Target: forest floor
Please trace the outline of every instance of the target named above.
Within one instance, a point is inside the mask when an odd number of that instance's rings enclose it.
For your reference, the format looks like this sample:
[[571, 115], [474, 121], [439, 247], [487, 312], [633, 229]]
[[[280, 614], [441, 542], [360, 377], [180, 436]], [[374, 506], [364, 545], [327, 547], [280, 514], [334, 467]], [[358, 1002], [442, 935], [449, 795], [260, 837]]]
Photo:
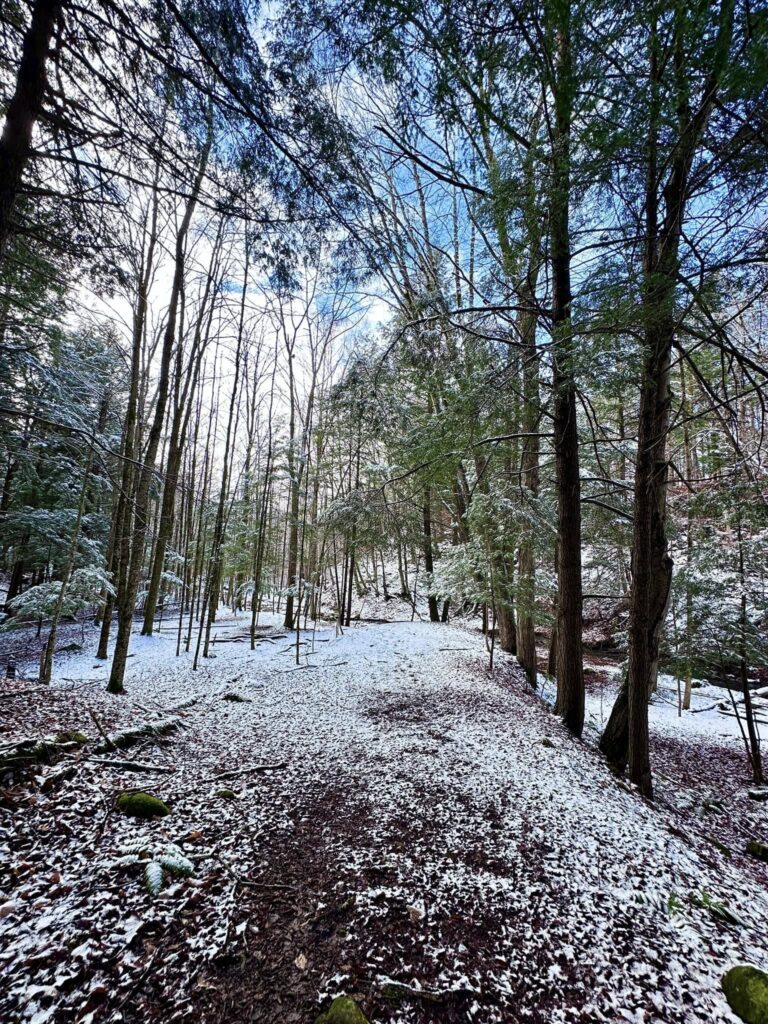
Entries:
[[[723, 972], [736, 961], [768, 967], [768, 865], [745, 855], [747, 839], [768, 840], [768, 805], [748, 798], [746, 761], [735, 721], [707, 708], [716, 695], [696, 690], [697, 714], [678, 715], [663, 688], [651, 711], [658, 800], [650, 805], [609, 772], [593, 743], [616, 686], [598, 672], [590, 685], [587, 738], [578, 743], [563, 730], [545, 698], [531, 692], [513, 660], [499, 653], [491, 675], [483, 638], [474, 629], [405, 621], [307, 633], [296, 665], [296, 638], [272, 627], [254, 653], [245, 639], [245, 620], [221, 617], [214, 657], [192, 673], [189, 655], [176, 659], [172, 622], [157, 637], [134, 639], [124, 698], [104, 693], [107, 668], [83, 651], [57, 659], [55, 685], [15, 697], [2, 692], [0, 743], [78, 728], [91, 741], [58, 765], [41, 767], [0, 790], [0, 1019], [6, 1024], [199, 1021], [205, 1024], [310, 1024], [334, 994], [352, 994], [373, 1022], [733, 1022], [719, 985]], [[137, 870], [116, 864], [122, 846], [175, 843], [194, 864], [194, 872], [149, 895]], [[164, 737], [148, 736], [118, 757], [172, 770], [136, 772], [106, 764], [119, 755], [96, 755], [97, 725], [110, 732], [174, 714], [182, 726]], [[113, 807], [116, 794], [133, 786], [155, 794], [170, 805], [170, 816], [147, 822], [126, 817]], [[51, 778], [65, 764], [75, 769], [67, 779]]]

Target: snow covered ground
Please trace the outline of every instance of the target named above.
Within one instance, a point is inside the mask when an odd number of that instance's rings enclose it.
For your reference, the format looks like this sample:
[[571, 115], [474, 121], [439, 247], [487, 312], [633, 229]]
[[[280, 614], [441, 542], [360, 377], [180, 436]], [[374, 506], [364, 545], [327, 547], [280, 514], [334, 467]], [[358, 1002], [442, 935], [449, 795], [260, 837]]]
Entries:
[[[107, 668], [82, 652], [58, 662], [55, 685], [41, 694], [3, 698], [2, 741], [78, 728], [90, 736], [177, 714], [184, 727], [163, 738], [149, 737], [120, 756], [173, 771], [137, 773], [103, 764], [90, 742], [74, 759], [76, 772], [56, 785], [47, 782], [60, 763], [3, 791], [0, 913], [0, 1019], [4, 1022], [311, 1021], [330, 996], [344, 992], [356, 997], [373, 1022], [733, 1022], [719, 978], [736, 961], [768, 968], [768, 866], [744, 855], [746, 839], [768, 839], [768, 805], [747, 798], [746, 764], [735, 720], [711, 711], [679, 718], [664, 685], [652, 711], [659, 800], [649, 806], [612, 775], [593, 748], [597, 727], [610, 710], [613, 687], [590, 688], [587, 741], [573, 741], [505, 655], [489, 677], [483, 639], [466, 628], [405, 621], [302, 634], [298, 665], [295, 634], [282, 638], [276, 625], [254, 653], [244, 639], [245, 619], [220, 621], [214, 657], [193, 674], [190, 655], [175, 659], [175, 633], [134, 639], [124, 698], [104, 694]], [[173, 881], [152, 898], [135, 870], [115, 864], [122, 846], [135, 840], [176, 845], [195, 863], [194, 876]], [[124, 817], [113, 806], [116, 793], [140, 786], [169, 803], [171, 815], [148, 823]], [[716, 911], [722, 902], [742, 923], [730, 925]], [[696, 690], [697, 707], [724, 694]]]

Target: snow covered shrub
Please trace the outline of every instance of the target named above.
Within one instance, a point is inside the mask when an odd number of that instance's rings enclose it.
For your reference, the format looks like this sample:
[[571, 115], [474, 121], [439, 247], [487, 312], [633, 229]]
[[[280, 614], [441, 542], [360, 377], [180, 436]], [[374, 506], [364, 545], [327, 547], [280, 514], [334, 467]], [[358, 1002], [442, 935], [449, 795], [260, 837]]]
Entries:
[[[72, 615], [82, 609], [103, 603], [103, 593], [116, 594], [109, 575], [101, 567], [89, 567], [74, 570], [69, 581], [62, 610], [63, 615]], [[11, 606], [21, 619], [35, 619], [49, 617], [54, 611], [61, 592], [62, 582], [54, 580], [31, 587], [12, 601]]]

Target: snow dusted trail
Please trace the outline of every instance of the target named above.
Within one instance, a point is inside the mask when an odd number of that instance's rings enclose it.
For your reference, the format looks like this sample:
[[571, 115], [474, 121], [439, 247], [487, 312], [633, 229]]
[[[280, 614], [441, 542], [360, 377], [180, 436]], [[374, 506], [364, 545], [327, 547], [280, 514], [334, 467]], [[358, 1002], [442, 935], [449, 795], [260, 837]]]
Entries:
[[[373, 1022], [735, 1022], [720, 991], [720, 976], [736, 961], [768, 966], [768, 867], [706, 842], [707, 823], [663, 802], [648, 806], [613, 777], [590, 745], [573, 741], [509, 662], [501, 662], [490, 679], [482, 637], [457, 627], [401, 622], [306, 635], [297, 667], [294, 637], [267, 640], [253, 653], [246, 642], [218, 643], [215, 657], [193, 674], [188, 657], [175, 660], [172, 635], [137, 640], [124, 699], [103, 694], [104, 669], [81, 653], [60, 669], [61, 682], [33, 707], [29, 698], [5, 699], [6, 736], [43, 735], [67, 727], [95, 736], [90, 711], [113, 730], [198, 698], [179, 713], [184, 729], [126, 752], [126, 757], [175, 769], [171, 774], [139, 774], [98, 764], [86, 747], [74, 776], [52, 789], [23, 783], [6, 792], [2, 840], [5, 865], [0, 913], [0, 1021], [167, 1022], [312, 1022], [330, 995], [353, 994]], [[141, 837], [177, 843], [196, 865], [194, 877], [173, 882], [153, 899], [141, 886], [140, 876], [113, 864], [121, 844]], [[111, 811], [114, 794], [128, 787], [146, 788], [172, 806], [170, 817], [144, 824]], [[744, 924], [728, 926], [705, 906], [709, 898], [726, 902]], [[220, 638], [242, 636], [244, 626], [221, 623]], [[745, 793], [727, 813], [738, 816], [747, 803]], [[254, 772], [248, 766], [279, 765], [285, 768]], [[236, 799], [213, 795], [230, 786]]]

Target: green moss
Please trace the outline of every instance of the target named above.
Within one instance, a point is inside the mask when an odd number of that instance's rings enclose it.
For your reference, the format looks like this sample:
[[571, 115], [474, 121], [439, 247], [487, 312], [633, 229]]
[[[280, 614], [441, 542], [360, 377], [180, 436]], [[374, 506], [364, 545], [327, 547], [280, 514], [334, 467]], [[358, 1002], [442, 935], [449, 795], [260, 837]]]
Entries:
[[65, 743], [74, 742], [82, 745], [88, 742], [88, 738], [83, 733], [76, 730], [67, 730], [56, 734], [55, 739], [57, 743]]
[[752, 966], [740, 965], [730, 969], [723, 977], [722, 982], [723, 991], [733, 1012], [748, 1024], [768, 1024], [768, 974]]
[[383, 998], [393, 1003], [398, 1004], [407, 1000], [409, 996], [399, 987], [389, 982], [382, 984], [380, 991]]
[[316, 1024], [370, 1024], [355, 1001], [347, 996], [338, 996], [333, 1001], [328, 1009], [316, 1019]]
[[751, 841], [747, 843], [746, 851], [753, 856], [764, 861], [768, 862], [768, 844], [757, 841]]
[[223, 788], [215, 791], [214, 796], [221, 799], [229, 800], [233, 800], [237, 799], [237, 794], [232, 790], [227, 788]]
[[117, 797], [116, 804], [117, 808], [128, 816], [145, 819], [156, 817], [163, 817], [171, 813], [169, 807], [161, 800], [149, 794], [141, 792], [124, 792]]

